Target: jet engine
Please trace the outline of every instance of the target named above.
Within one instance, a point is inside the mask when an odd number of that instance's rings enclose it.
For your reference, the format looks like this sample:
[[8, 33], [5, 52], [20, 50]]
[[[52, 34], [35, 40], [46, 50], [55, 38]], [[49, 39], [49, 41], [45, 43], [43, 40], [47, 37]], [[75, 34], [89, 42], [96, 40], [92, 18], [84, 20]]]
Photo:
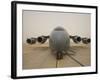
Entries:
[[36, 38], [35, 38], [31, 37], [33, 38], [29, 38], [25, 41], [29, 44], [35, 44], [36, 42]]
[[90, 38], [82, 38], [82, 42], [85, 44], [91, 43], [89, 42], [91, 41]]
[[49, 36], [39, 36], [37, 39], [38, 42], [42, 44], [46, 42], [47, 38], [49, 38]]
[[74, 41], [72, 42], [79, 43], [81, 41], [81, 37], [79, 36], [70, 36], [70, 38]]

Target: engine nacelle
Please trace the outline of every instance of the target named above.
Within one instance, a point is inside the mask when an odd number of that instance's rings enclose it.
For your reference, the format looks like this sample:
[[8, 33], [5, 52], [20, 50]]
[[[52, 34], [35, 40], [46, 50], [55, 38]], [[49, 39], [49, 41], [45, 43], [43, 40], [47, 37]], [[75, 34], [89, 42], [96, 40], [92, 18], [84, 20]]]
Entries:
[[70, 38], [74, 41], [72, 42], [79, 43], [81, 41], [81, 37], [79, 36], [70, 36]]
[[29, 38], [25, 41], [29, 44], [35, 44], [36, 42], [36, 38]]
[[90, 38], [82, 38], [82, 42], [85, 44], [87, 44], [91, 42]]
[[50, 37], [48, 36], [39, 36], [37, 39], [38, 42], [42, 44], [46, 42], [48, 40], [46, 39]]

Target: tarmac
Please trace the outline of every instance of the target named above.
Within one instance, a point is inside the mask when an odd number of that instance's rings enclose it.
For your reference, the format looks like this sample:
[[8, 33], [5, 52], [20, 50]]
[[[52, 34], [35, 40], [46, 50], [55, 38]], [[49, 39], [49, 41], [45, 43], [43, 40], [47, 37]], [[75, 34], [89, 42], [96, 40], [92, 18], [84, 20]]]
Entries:
[[91, 64], [91, 55], [90, 44], [74, 44], [73, 46], [73, 44], [69, 47], [76, 53], [70, 53], [69, 51], [69, 55], [65, 54], [67, 55], [64, 55], [63, 59], [59, 60], [57, 60], [55, 55], [53, 55], [49, 47], [49, 44], [48, 43], [42, 44], [35, 44], [31, 45], [26, 43], [23, 43], [23, 47], [22, 60], [23, 58], [22, 63], [23, 63], [22, 66], [23, 64], [22, 68], [25, 69], [34, 69], [49, 68], [56, 68], [71, 67], [79, 67], [90, 66]]

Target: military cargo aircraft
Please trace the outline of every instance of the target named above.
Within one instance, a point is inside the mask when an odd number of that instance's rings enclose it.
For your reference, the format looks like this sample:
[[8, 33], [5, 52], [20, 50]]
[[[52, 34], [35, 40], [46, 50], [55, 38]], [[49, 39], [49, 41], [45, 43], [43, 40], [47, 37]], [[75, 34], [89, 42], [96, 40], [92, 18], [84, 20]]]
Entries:
[[37, 42], [41, 44], [45, 43], [47, 40], [48, 38], [49, 40], [49, 46], [52, 52], [56, 57], [57, 60], [63, 59], [64, 55], [67, 55], [82, 66], [85, 66], [82, 64], [71, 56], [70, 55], [68, 52], [71, 51], [74, 53], [74, 52], [75, 51], [71, 50], [70, 45], [70, 39], [72, 39], [74, 43], [78, 44], [78, 43], [82, 41], [83, 44], [89, 44], [91, 40], [89, 39], [91, 38], [76, 36], [78, 35], [73, 36], [69, 35], [69, 33], [62, 27], [59, 26], [57, 27], [53, 30], [49, 36], [40, 36], [36, 38], [32, 37], [33, 38], [27, 38], [26, 42], [29, 44], [31, 44], [31, 45], [36, 43]]

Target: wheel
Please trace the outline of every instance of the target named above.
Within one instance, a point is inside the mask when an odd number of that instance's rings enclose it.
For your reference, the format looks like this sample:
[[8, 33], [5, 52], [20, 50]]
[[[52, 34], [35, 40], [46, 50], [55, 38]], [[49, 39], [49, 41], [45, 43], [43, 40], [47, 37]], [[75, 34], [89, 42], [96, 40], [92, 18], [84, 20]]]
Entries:
[[56, 56], [57, 60], [62, 59], [63, 59], [63, 54], [59, 52], [58, 54], [57, 52], [57, 58]]

